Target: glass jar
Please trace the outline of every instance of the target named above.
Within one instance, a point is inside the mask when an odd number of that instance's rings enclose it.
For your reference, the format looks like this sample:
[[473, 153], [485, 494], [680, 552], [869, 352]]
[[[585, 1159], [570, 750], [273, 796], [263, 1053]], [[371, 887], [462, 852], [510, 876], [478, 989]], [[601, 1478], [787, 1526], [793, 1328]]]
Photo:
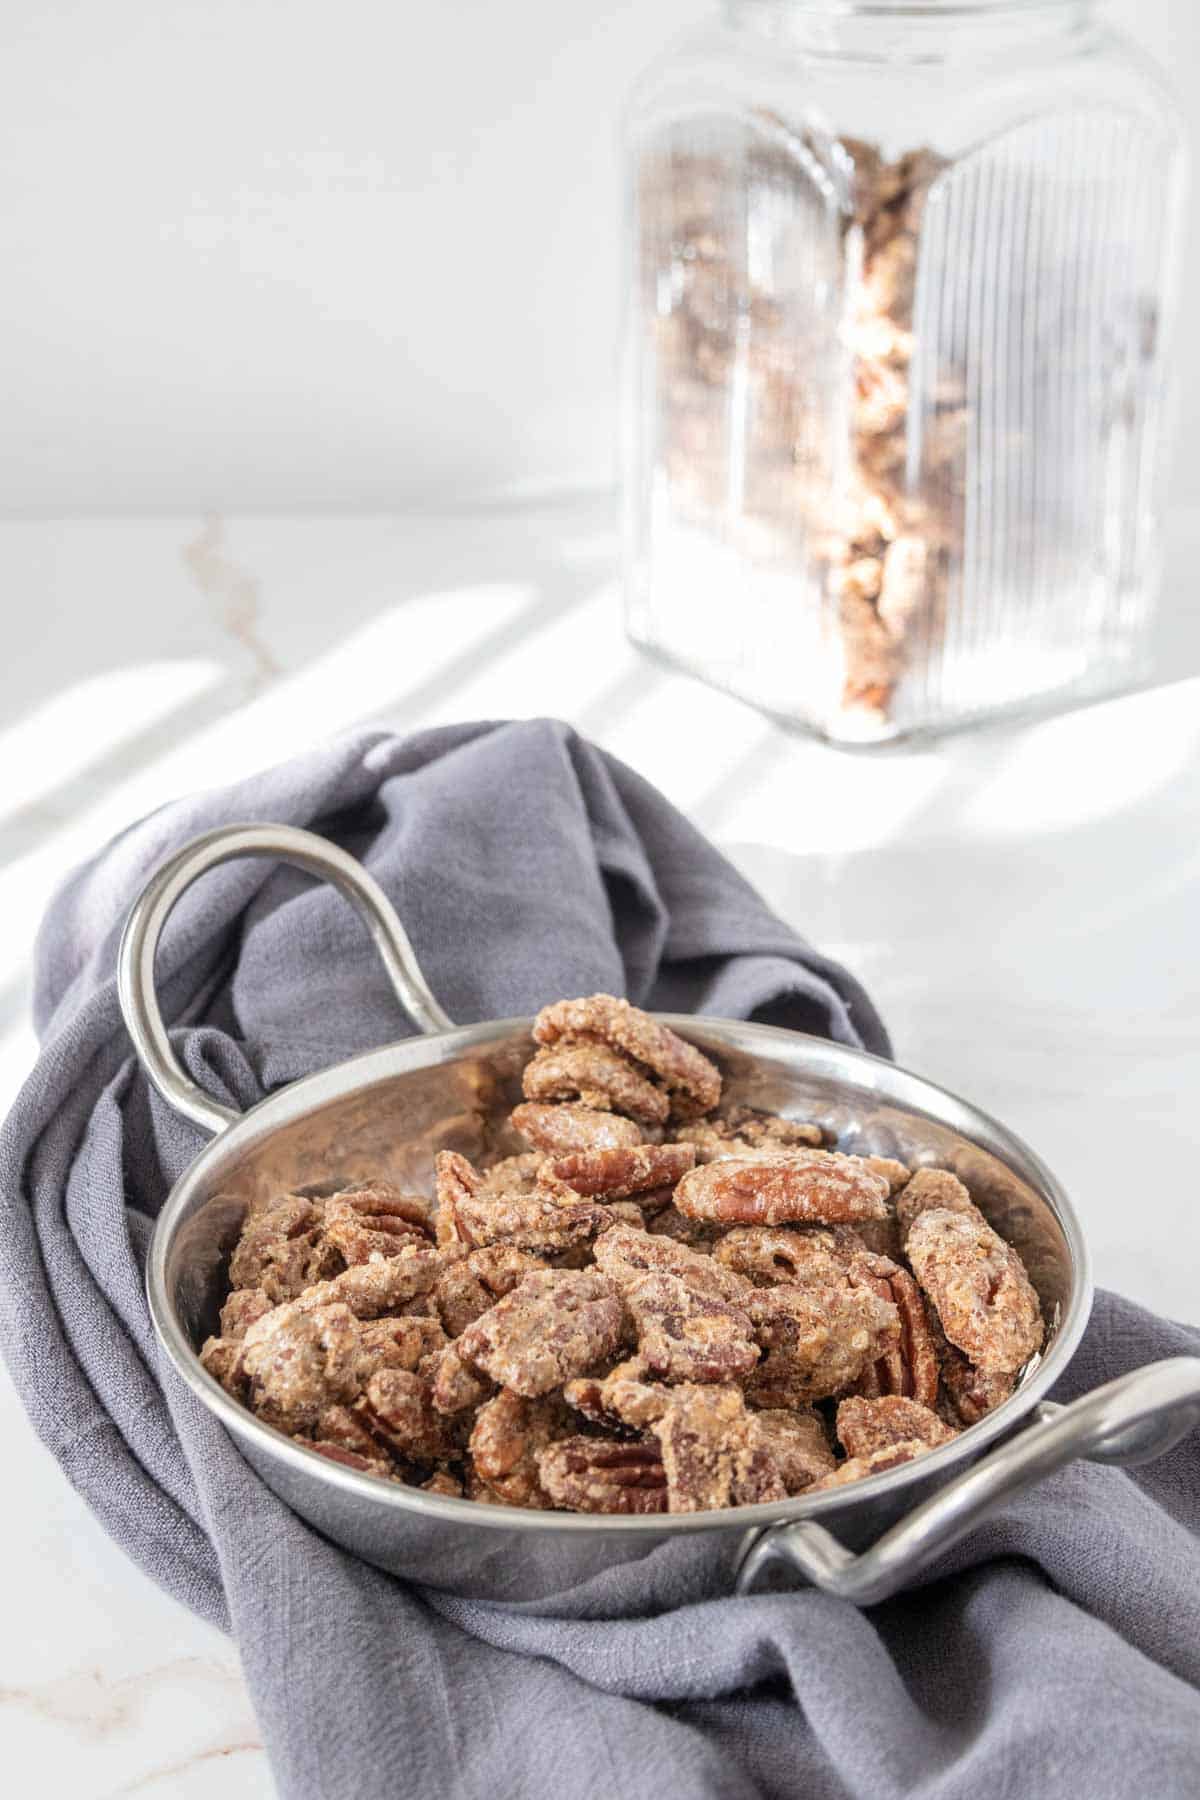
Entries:
[[1159, 574], [1164, 424], [1184, 169], [1181, 125], [1158, 74], [1080, 0], [728, 0], [723, 20], [684, 42], [642, 81], [627, 122], [634, 244], [628, 338], [628, 626], [635, 641], [781, 717], [840, 741], [877, 741], [1125, 686], [1139, 671]]

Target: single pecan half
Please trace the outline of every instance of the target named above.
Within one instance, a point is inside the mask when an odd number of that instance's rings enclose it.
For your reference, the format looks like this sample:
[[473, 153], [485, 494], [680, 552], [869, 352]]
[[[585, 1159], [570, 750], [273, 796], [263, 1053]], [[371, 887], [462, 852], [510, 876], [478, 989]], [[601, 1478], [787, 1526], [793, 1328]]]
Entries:
[[557, 1155], [579, 1152], [631, 1148], [643, 1143], [643, 1133], [636, 1122], [613, 1113], [570, 1103], [548, 1104], [527, 1102], [515, 1108], [511, 1115], [511, 1123], [536, 1151]]
[[574, 1152], [549, 1158], [538, 1177], [541, 1183], [556, 1181], [566, 1184], [578, 1193], [611, 1201], [673, 1185], [694, 1166], [695, 1152], [691, 1145], [665, 1144]]
[[577, 1436], [557, 1441], [541, 1451], [537, 1459], [541, 1486], [556, 1506], [577, 1512], [611, 1514], [644, 1514], [665, 1512], [667, 1505], [667, 1478], [657, 1444]]
[[763, 1409], [791, 1409], [846, 1391], [869, 1364], [875, 1362], [899, 1337], [899, 1321], [896, 1307], [845, 1271], [837, 1281], [753, 1290], [747, 1308], [765, 1354], [746, 1382], [747, 1399]]
[[578, 1099], [588, 1109], [622, 1113], [648, 1127], [665, 1123], [670, 1111], [670, 1096], [620, 1053], [598, 1039], [567, 1039], [538, 1051], [526, 1066], [522, 1078], [523, 1091], [529, 1101], [568, 1101]]
[[973, 1206], [970, 1213], [934, 1208], [920, 1213], [908, 1229], [905, 1250], [916, 1278], [936, 1308], [945, 1337], [981, 1372], [1004, 1374], [1017, 1372], [1042, 1345], [1044, 1329], [1039, 1300], [1016, 1251], [997, 1235]]
[[950, 1441], [958, 1434], [929, 1407], [896, 1394], [875, 1398], [851, 1397], [841, 1401], [838, 1406], [836, 1427], [839, 1440], [850, 1457], [868, 1456], [881, 1449], [919, 1440], [931, 1448]]
[[676, 1189], [675, 1204], [687, 1216], [730, 1224], [853, 1223], [858, 1219], [884, 1218], [887, 1214], [888, 1183], [861, 1159], [821, 1151], [799, 1150], [786, 1154], [708, 1163], [683, 1176]]
[[[756, 1286], [801, 1285], [808, 1281], [826, 1282], [839, 1280], [844, 1272], [847, 1255], [863, 1247], [851, 1228], [776, 1228], [753, 1226], [736, 1228], [726, 1233], [715, 1245], [712, 1259], [744, 1276]], [[835, 1234], [839, 1231], [849, 1234], [852, 1242], [848, 1244]]]
[[750, 1415], [756, 1440], [769, 1456], [789, 1496], [804, 1492], [837, 1466], [824, 1421], [810, 1408], [755, 1411]]
[[639, 1358], [650, 1375], [672, 1382], [727, 1382], [746, 1376], [756, 1365], [759, 1355], [749, 1314], [728, 1301], [698, 1291], [679, 1276], [657, 1270], [643, 1275], [624, 1289], [624, 1298], [637, 1332]]
[[372, 1434], [386, 1441], [391, 1448], [407, 1459], [419, 1463], [430, 1463], [451, 1457], [459, 1449], [447, 1420], [433, 1407], [431, 1379], [424, 1372], [386, 1367], [370, 1377], [363, 1398], [356, 1404], [356, 1414]]
[[596, 1268], [582, 1271], [541, 1270], [526, 1276], [517, 1287], [467, 1328], [454, 1345], [461, 1359], [519, 1394], [532, 1398], [548, 1392], [615, 1354], [625, 1327], [622, 1299], [611, 1281]]

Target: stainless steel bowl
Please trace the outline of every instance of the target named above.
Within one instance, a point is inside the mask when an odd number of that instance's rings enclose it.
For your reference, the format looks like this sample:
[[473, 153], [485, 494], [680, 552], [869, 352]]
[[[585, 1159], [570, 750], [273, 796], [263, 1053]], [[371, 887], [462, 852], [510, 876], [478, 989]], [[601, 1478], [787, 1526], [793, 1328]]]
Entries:
[[[550, 1607], [612, 1564], [645, 1559], [649, 1592], [656, 1562], [690, 1550], [742, 1590], [774, 1563], [861, 1605], [895, 1592], [1011, 1495], [1076, 1457], [1136, 1463], [1163, 1452], [1200, 1421], [1200, 1359], [1175, 1358], [1127, 1375], [1062, 1409], [1043, 1399], [1068, 1365], [1086, 1326], [1092, 1299], [1088, 1254], [1077, 1215], [1052, 1173], [1014, 1134], [961, 1099], [881, 1059], [815, 1038], [761, 1025], [664, 1015], [665, 1022], [720, 1063], [727, 1097], [821, 1122], [845, 1149], [953, 1169], [998, 1230], [1020, 1250], [1042, 1301], [1048, 1340], [1008, 1402], [950, 1443], [911, 1463], [849, 1487], [774, 1504], [682, 1516], [596, 1517], [508, 1508], [435, 1496], [354, 1473], [304, 1449], [236, 1404], [204, 1370], [195, 1352], [217, 1321], [226, 1262], [250, 1200], [282, 1191], [323, 1193], [372, 1175], [429, 1192], [436, 1149], [479, 1152], [493, 1118], [518, 1100], [521, 1069], [534, 1047], [524, 1018], [454, 1028], [427, 987], [400, 921], [377, 884], [353, 858], [314, 835], [286, 827], [241, 826], [209, 833], [184, 847], [152, 878], [131, 912], [120, 952], [121, 1000], [131, 1038], [150, 1079], [171, 1105], [217, 1135], [173, 1188], [155, 1227], [146, 1274], [150, 1308], [166, 1356], [193, 1393], [220, 1419], [267, 1485], [328, 1537], [385, 1569], [455, 1593]], [[404, 1008], [423, 1032], [295, 1083], [240, 1116], [204, 1093], [178, 1065], [153, 988], [155, 952], [165, 921], [184, 889], [213, 866], [244, 854], [282, 859], [334, 883], [364, 916]]]

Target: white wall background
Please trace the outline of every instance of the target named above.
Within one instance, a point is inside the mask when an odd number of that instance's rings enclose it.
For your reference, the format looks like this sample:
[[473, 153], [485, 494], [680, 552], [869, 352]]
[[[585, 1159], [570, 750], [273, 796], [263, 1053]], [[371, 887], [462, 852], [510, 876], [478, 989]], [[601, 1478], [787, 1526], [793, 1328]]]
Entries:
[[[701, 0], [203, 0], [4, 0], [0, 39], [0, 512], [359, 510], [610, 480], [614, 431], [613, 365], [620, 292], [617, 117], [632, 76], [683, 26], [708, 11]], [[1109, 10], [1194, 93], [1200, 80], [1200, 7], [1195, 0], [1114, 0]], [[1200, 418], [1200, 342], [1184, 327], [1180, 369], [1185, 423]], [[1200, 297], [1200, 251], [1191, 253], [1191, 302]]]

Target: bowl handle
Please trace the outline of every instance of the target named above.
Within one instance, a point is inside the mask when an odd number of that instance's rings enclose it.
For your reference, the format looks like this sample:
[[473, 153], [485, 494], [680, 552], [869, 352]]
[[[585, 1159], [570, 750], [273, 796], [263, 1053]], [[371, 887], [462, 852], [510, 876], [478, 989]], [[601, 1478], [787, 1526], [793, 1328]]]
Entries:
[[157, 1091], [179, 1112], [208, 1131], [219, 1131], [240, 1117], [237, 1111], [206, 1094], [182, 1068], [171, 1044], [155, 989], [155, 957], [163, 928], [177, 901], [193, 882], [217, 865], [241, 856], [264, 856], [284, 861], [332, 884], [360, 913], [373, 939], [401, 1004], [412, 1022], [427, 1034], [454, 1028], [428, 986], [402, 923], [383, 890], [359, 862], [331, 842], [305, 830], [279, 825], [245, 824], [219, 828], [192, 839], [167, 860], [150, 879], [131, 909], [118, 954], [118, 991], [124, 1019], [138, 1057]]
[[779, 1524], [757, 1534], [742, 1552], [736, 1575], [736, 1591], [746, 1594], [770, 1564], [780, 1561], [822, 1590], [863, 1607], [877, 1604], [909, 1585], [927, 1567], [1015, 1495], [1077, 1458], [1135, 1466], [1164, 1454], [1200, 1423], [1200, 1357], [1175, 1357], [1133, 1371], [1064, 1406], [1046, 1402], [1034, 1410], [1031, 1424], [942, 1488], [859, 1555], [847, 1550], [828, 1529], [813, 1520]]

